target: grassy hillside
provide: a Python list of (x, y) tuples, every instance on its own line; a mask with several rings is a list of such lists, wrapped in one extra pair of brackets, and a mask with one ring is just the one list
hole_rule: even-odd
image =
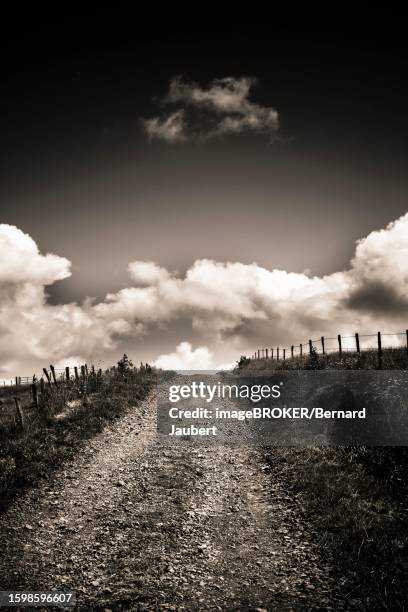
[[(105, 372), (93, 372), (76, 380), (59, 380), (57, 384), (44, 384), (41, 393), (41, 386), (37, 384), (38, 406), (34, 404), (31, 387), (3, 388), (0, 397), (0, 506), (0, 510), (4, 509), (19, 491), (36, 483), (39, 478), (47, 478), (54, 469), (73, 456), (85, 441), (101, 431), (106, 423), (117, 418), (127, 410), (133, 408), (137, 410), (138, 403), (148, 394), (156, 379), (156, 372), (149, 367), (134, 368), (119, 362), (119, 366)], [(23, 418), (23, 423), (19, 417), (15, 401), (18, 396)]]
[[(298, 448), (288, 447), (267, 447), (264, 452), (274, 474), (285, 479), (288, 490), (301, 500), (306, 520), (312, 523), (322, 548), (338, 569), (338, 576), (346, 601), (346, 609), (405, 610), (408, 592), (408, 447), (327, 446)], [(320, 355), (315, 351), (308, 355), (285, 360), (253, 359), (240, 358), (239, 370), (311, 370), (378, 369), (378, 351), (372, 350), (359, 353), (350, 352)], [(408, 368), (407, 349), (383, 349), (382, 370), (404, 370)]]

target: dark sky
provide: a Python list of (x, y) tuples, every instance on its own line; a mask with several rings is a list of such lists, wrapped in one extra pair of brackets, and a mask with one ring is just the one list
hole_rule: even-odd
[[(346, 268), (353, 253), (355, 240), (407, 212), (407, 123), (408, 91), (406, 83), (405, 34), (400, 16), (376, 13), (359, 20), (344, 15), (328, 17), (324, 26), (314, 18), (294, 20), (277, 16), (267, 24), (262, 14), (239, 29), (202, 27), (208, 36), (199, 35), (191, 24), (181, 37), (164, 17), (160, 26), (154, 16), (136, 19), (121, 8), (100, 14), (11, 15), (3, 22), (2, 55), (0, 221), (13, 224), (32, 236), (43, 252), (52, 251), (73, 261), (73, 277), (50, 288), (52, 301), (82, 300), (87, 294), (98, 298), (127, 284), (126, 264), (135, 259), (152, 259), (165, 266), (183, 271), (199, 258), (248, 262), (295, 272), (307, 268), (319, 275)], [(260, 135), (247, 135), (201, 144), (170, 145), (146, 140), (139, 120), (157, 113), (157, 99), (165, 94), (170, 78), (177, 74), (204, 86), (214, 78), (256, 76), (259, 83), (252, 100), (278, 110), (281, 125), (278, 142), (272, 144)]]

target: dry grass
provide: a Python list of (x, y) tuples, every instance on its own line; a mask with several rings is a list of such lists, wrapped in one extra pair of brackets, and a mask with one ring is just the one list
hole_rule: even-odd
[(62, 382), (57, 385), (47, 385), (44, 390), (44, 394), (39, 396), (39, 411), (35, 408), (29, 390), (25, 388), (19, 393), (25, 421), (24, 431), (20, 428), (13, 399), (16, 389), (4, 390), (0, 415), (0, 510), (5, 509), (18, 492), (27, 487), (35, 485), (40, 478), (47, 478), (53, 470), (75, 454), (84, 442), (102, 430), (106, 423), (120, 417), (126, 410), (137, 405), (149, 392), (156, 380), (156, 373), (145, 369), (137, 370), (133, 369), (123, 374), (117, 371), (100, 375), (91, 375), (85, 380)]
[(343, 596), (350, 608), (377, 610), (405, 610), (408, 588), (408, 528), (406, 502), (397, 500), (386, 487), (383, 480), (372, 473), (361, 460), (360, 454), (366, 452), (359, 448), (308, 447), (304, 448), (270, 448), (265, 451), (273, 471), (284, 480), (289, 491), (300, 499), (304, 512), (304, 519), (310, 523), (322, 549), (335, 566)]

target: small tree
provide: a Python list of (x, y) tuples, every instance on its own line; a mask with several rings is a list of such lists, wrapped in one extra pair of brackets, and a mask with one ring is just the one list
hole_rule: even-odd
[(245, 368), (250, 362), (251, 360), (245, 356), (241, 356), (239, 360), (238, 362), (237, 360), (237, 365), (239, 369)]
[(117, 362), (117, 368), (119, 373), (123, 376), (125, 376), (133, 367), (133, 363), (125, 353), (122, 358)]

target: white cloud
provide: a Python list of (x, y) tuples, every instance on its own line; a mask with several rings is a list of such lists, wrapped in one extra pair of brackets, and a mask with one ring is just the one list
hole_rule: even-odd
[(408, 317), (408, 213), (382, 230), (373, 232), (358, 242), (349, 269), (322, 277), (265, 268), (258, 265), (235, 262), (222, 263), (207, 259), (195, 261), (182, 277), (152, 262), (135, 261), (129, 264), (131, 286), (106, 296), (104, 301), (50, 305), (47, 301), (45, 286), (70, 275), (70, 261), (56, 255), (42, 255), (33, 239), (13, 226), (0, 225), (0, 376), (22, 373), (17, 364), (38, 360), (48, 364), (59, 360), (100, 358), (129, 338), (147, 335), (164, 327), (180, 329), (181, 322), (190, 322), (195, 343), (200, 347), (193, 350), (189, 344), (181, 343), (175, 353), (158, 357), (158, 364), (167, 359), (191, 364), (187, 367), (208, 367), (234, 360), (258, 346), (282, 343), (288, 345), (323, 335), (349, 334), (354, 332), (401, 331), (406, 330)]
[(156, 117), (143, 121), (145, 130), (150, 140), (154, 139), (163, 140), (169, 143), (177, 143), (189, 140), (206, 140), (230, 134), (235, 134), (245, 131), (250, 131), (267, 133), (271, 138), (275, 135), (279, 126), (278, 112), (273, 108), (260, 106), (249, 99), (251, 88), (256, 84), (256, 79), (252, 77), (235, 78), (231, 77), (213, 80), (207, 88), (201, 88), (197, 83), (187, 83), (179, 77), (170, 81), (169, 91), (162, 101), (163, 105), (177, 107), (176, 111), (165, 112), (161, 117)]
[(0, 283), (13, 285), (27, 281), (40, 285), (52, 284), (54, 281), (63, 279), (71, 275), (70, 268), (70, 262), (65, 258), (50, 254), (41, 255), (36, 244), (32, 238), (13, 225), (0, 224)]
[(171, 80), (167, 97), (168, 102), (178, 102), (183, 101), (194, 104), (212, 107), (219, 112), (230, 113), (247, 114), (248, 110), (252, 110), (256, 105), (248, 101), (250, 89), (257, 81), (253, 78), (234, 78), (230, 77), (213, 80), (207, 89), (201, 88), (198, 84), (185, 82), (179, 77)]
[(391, 312), (406, 314), (408, 307), (408, 213), (406, 215), (391, 223), (384, 229), (372, 232), (365, 238), (358, 241), (355, 255), (351, 263), (352, 269), (351, 289), (349, 299), (349, 304), (362, 311)]
[(185, 132), (186, 128), (184, 120), (184, 110), (179, 110), (161, 118), (157, 117), (150, 119), (143, 120), (144, 128), (150, 140), (156, 139), (164, 141), (171, 144), (177, 143), (185, 141), (187, 137)]
[(275, 339), (280, 342), (301, 341), (316, 333), (330, 335), (358, 330), (374, 331), (386, 328), (405, 329), (408, 311), (408, 214), (378, 232), (373, 232), (358, 243), (350, 269), (321, 277), (264, 268), (256, 264), (244, 264), (237, 262), (220, 263), (212, 260), (197, 260), (181, 278), (158, 267), (151, 268), (151, 284), (145, 287), (130, 287), (108, 296), (106, 302), (95, 307), (127, 319), (132, 318), (147, 326), (171, 322), (181, 318), (189, 318), (195, 330), (211, 343), (219, 342), (223, 338), (242, 338), (242, 343), (262, 339), (266, 343)]
[(73, 368), (75, 367), (79, 367), (87, 361), (87, 357), (85, 356), (75, 355), (77, 356), (71, 356), (68, 358), (64, 358), (55, 362), (54, 366), (57, 371), (63, 369), (67, 367)]
[(191, 370), (210, 369), (213, 362), (213, 353), (205, 346), (201, 346), (195, 349), (193, 349), (191, 344), (185, 340), (178, 345), (175, 352), (168, 354), (163, 354), (158, 357), (154, 363), (154, 365), (162, 369), (177, 370)]
[(47, 303), (45, 287), (57, 281), (70, 276), (70, 262), (65, 258), (50, 254), (42, 255), (33, 239), (15, 227), (2, 224), (0, 228), (0, 375), (9, 376), (11, 363), (16, 370), (22, 361), (44, 360), (46, 365), (52, 360), (75, 358), (76, 354), (87, 357), (93, 352), (108, 350), (115, 346), (116, 337), (141, 332), (141, 326), (132, 326), (129, 320), (118, 317), (100, 317), (97, 311), (89, 301), (81, 305), (73, 303), (53, 306)]
[(128, 264), (128, 269), (131, 279), (138, 285), (153, 285), (168, 279), (170, 275), (168, 271), (164, 268), (159, 266), (154, 262), (148, 261), (135, 261)]

